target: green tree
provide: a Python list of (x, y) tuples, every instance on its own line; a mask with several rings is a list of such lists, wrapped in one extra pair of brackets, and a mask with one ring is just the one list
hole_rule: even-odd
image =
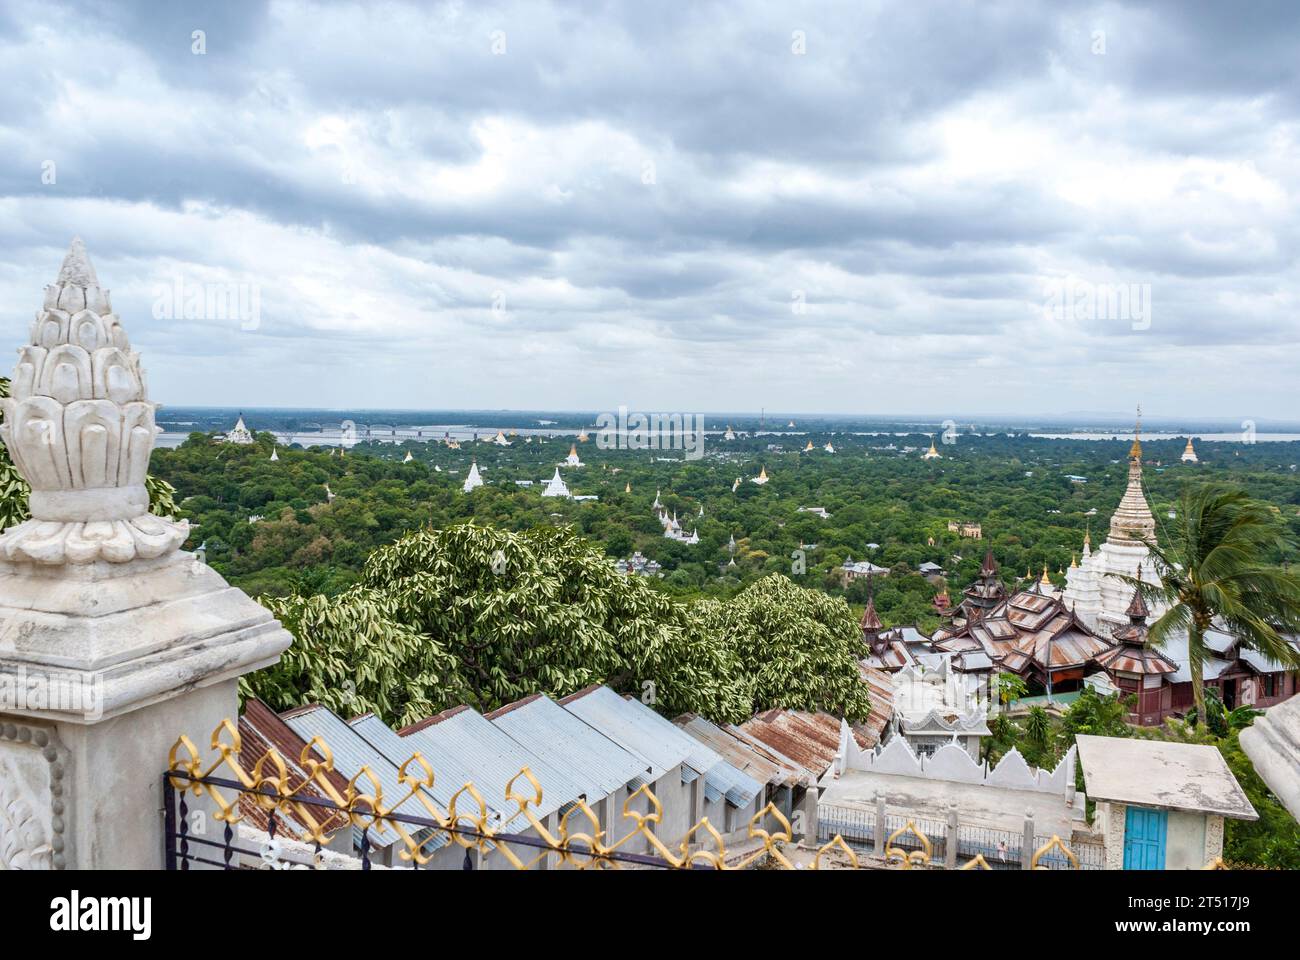
[(1158, 648), (1180, 631), (1187, 634), (1189, 666), (1197, 717), (1206, 717), (1203, 667), (1207, 652), (1204, 635), (1216, 622), (1234, 636), (1241, 647), (1256, 650), (1291, 667), (1300, 667), (1300, 656), (1281, 634), (1300, 631), (1300, 577), (1263, 561), (1285, 550), (1282, 525), (1268, 505), (1252, 500), (1239, 488), (1211, 483), (1185, 489), (1164, 544), (1147, 542), (1159, 582), (1150, 584), (1129, 576), (1119, 576), (1147, 599), (1170, 608), (1151, 625), (1147, 641)]
[(857, 621), (845, 601), (797, 586), (782, 574), (772, 574), (748, 587), (725, 605), (703, 603), (701, 633), (719, 632), (725, 645), (733, 650), (747, 681), (755, 709), (780, 707), (805, 710), (825, 710), (854, 722), (865, 720), (870, 709), (865, 686), (862, 682), (857, 661), (867, 654)]
[(1016, 700), (1025, 696), (1028, 689), (1026, 681), (1017, 674), (1002, 671), (997, 678), (997, 689), (1000, 702), (1005, 706)]

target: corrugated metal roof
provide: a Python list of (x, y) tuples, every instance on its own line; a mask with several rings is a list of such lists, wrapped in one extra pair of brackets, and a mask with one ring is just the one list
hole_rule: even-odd
[[(399, 782), (397, 766), (329, 709), (318, 705), (308, 705), (284, 713), (280, 716), (292, 730), (306, 741), (317, 735), (329, 746), (337, 770), (350, 780), (366, 765), (382, 789), (381, 803), (387, 808), (411, 791)], [(383, 848), (401, 840), (392, 827), (371, 829), (370, 841), (373, 846)], [(416, 816), (429, 817), (429, 812), (414, 795), (396, 807), (395, 812)], [(374, 787), (368, 778), (363, 777), (355, 785), (359, 793), (370, 793)]]
[(650, 766), (650, 781), (658, 780), (669, 770), (685, 763), (695, 748), (695, 742), (683, 734), (667, 739), (657, 735), (655, 725), (647, 721), (644, 708), (639, 704), (635, 707), (607, 687), (595, 686), (574, 694), (560, 701), (562, 707), (626, 750), (645, 761)]
[[(418, 745), (400, 736), (375, 715), (368, 713), (349, 721), (348, 725), (388, 759), (399, 767), (418, 751), (434, 772), (434, 784), (429, 790), (442, 810), (446, 810), (453, 795), (467, 783), (474, 779), (473, 769), (464, 763), (460, 757), (435, 745)], [(501, 798), (485, 797), (490, 809), (499, 812), (506, 808)], [(423, 776), (423, 769), (413, 764), (408, 770), (408, 774)]]
[(674, 723), (690, 735), (719, 753), (728, 763), (762, 784), (780, 785), (786, 781), (786, 772), (780, 764), (760, 753), (752, 744), (742, 741), (709, 721), (694, 714), (688, 714), (677, 718)]
[[(741, 730), (788, 757), (812, 773), (818, 780), (830, 766), (839, 748), (841, 721), (830, 714), (780, 710), (772, 710), (755, 716), (741, 726)], [(865, 749), (869, 748), (862, 734), (856, 728), (853, 732), (858, 744)]]
[[(485, 802), (512, 810), (514, 806), (505, 800), (508, 782), (527, 766), (542, 788), (542, 801), (533, 808), (537, 816), (544, 817), (577, 799), (585, 790), (567, 774), (556, 768), (526, 748), (469, 706), (445, 712), (400, 731), (403, 739), (417, 745), (417, 749), (450, 753), (473, 771), (472, 780)], [(525, 778), (515, 784), (517, 794), (526, 795), (531, 788)], [(510, 824), (512, 829), (520, 829), (519, 823)]]
[(817, 779), (812, 772), (778, 750), (735, 725), (725, 724), (721, 728), (742, 743), (749, 746), (781, 767), (785, 777), (785, 784), (791, 787), (805, 787), (814, 783)]
[(860, 661), (859, 668), (860, 676), (868, 688), (870, 711), (868, 718), (860, 726), (868, 741), (868, 746), (873, 747), (879, 743), (884, 731), (893, 715), (894, 681), (890, 674)]
[(735, 806), (745, 806), (761, 791), (762, 785), (728, 763), (715, 751), (687, 734), (650, 708), (636, 700), (622, 697), (607, 687), (601, 686), (581, 691), (562, 701), (564, 707), (623, 747), (650, 761), (655, 779), (679, 764), (683, 765), (683, 780), (687, 782), (687, 772), (704, 777), (705, 797), (713, 802), (724, 797)]
[[(264, 703), (256, 698), (247, 701), (244, 715), (239, 718), (238, 726), (241, 742), (239, 761), (244, 770), (251, 774), (257, 763), (273, 748), (283, 760), (287, 773), (287, 786), (297, 796), (335, 803), (314, 780), (308, 782), (307, 774), (300, 765), (300, 759), (307, 744)], [(268, 812), (252, 793), (240, 793), (240, 815), (251, 825), (265, 832), (269, 826)], [(345, 813), (305, 803), (304, 807), (325, 833), (332, 833), (347, 826), (348, 819)], [(286, 833), (298, 840), (305, 839), (309, 828), (304, 818), (290, 808), (287, 823), (283, 810), (277, 817), (277, 834)], [(346, 793), (347, 781), (335, 771), (325, 771), (322, 775), (341, 796)], [(275, 768), (269, 764), (263, 768), (264, 775), (273, 775)], [(319, 763), (325, 758), (313, 749), (312, 754)]]
[(486, 715), (490, 721), (517, 742), (553, 766), (564, 769), (579, 786), (590, 801), (613, 793), (624, 786), (633, 783), (639, 786), (650, 771), (650, 764), (625, 749), (545, 695), (536, 694)]

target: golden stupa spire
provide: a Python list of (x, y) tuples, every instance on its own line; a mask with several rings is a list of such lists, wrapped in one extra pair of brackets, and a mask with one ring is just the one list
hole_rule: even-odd
[(1090, 534), (1090, 521), (1087, 521), (1085, 527), (1085, 536), (1083, 541), (1084, 547), (1090, 549), (1091, 545)]
[(1051, 582), (1048, 573), (1047, 564), (1044, 562), (1040, 582), (1043, 586), (1051, 586)]
[(1076, 555), (1072, 554), (1072, 557), (1070, 567), (1072, 569), (1077, 569)]
[(630, 485), (630, 481), (625, 483), (625, 493), (630, 493), (631, 491)]
[(1130, 459), (1137, 460), (1141, 458), (1142, 449), (1140, 441), (1141, 419), (1141, 408), (1139, 403), (1137, 410), (1137, 415), (1135, 425), (1135, 436), (1129, 455)]

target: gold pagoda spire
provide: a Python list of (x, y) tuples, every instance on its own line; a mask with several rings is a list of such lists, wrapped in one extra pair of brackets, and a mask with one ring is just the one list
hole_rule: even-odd
[(1141, 408), (1138, 404), (1135, 426), (1135, 437), (1129, 453), (1129, 458), (1133, 460), (1140, 460), (1142, 452), (1140, 440), (1141, 420)]
[(1040, 580), (1040, 584), (1046, 586), (1051, 586), (1051, 582), (1048, 573), (1047, 563), (1044, 563)]

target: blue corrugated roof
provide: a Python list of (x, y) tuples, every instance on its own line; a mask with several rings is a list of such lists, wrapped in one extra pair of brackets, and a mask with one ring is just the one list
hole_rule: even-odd
[(634, 699), (626, 699), (603, 685), (578, 696), (563, 704), (567, 709), (625, 748), (649, 760), (654, 768), (654, 780), (679, 763), (683, 765), (683, 781), (688, 782), (701, 774), (705, 779), (705, 797), (714, 802), (723, 797), (736, 806), (746, 806), (762, 789), (762, 785), (729, 763), (715, 751), (687, 734), (649, 707)]
[[(473, 771), (472, 780), (485, 802), (509, 812), (514, 806), (505, 800), (506, 784), (527, 766), (542, 787), (542, 802), (533, 808), (538, 817), (545, 816), (576, 800), (584, 791), (568, 774), (557, 769), (513, 739), (503, 730), (472, 709), (465, 708), (447, 714), (436, 722), (404, 735), (402, 739), (412, 743), (422, 751), (441, 751), (454, 756)], [(515, 783), (516, 793), (526, 795), (532, 788), (525, 778)], [(520, 823), (509, 824), (511, 829), (522, 829)]]
[(591, 801), (611, 794), (629, 783), (640, 785), (641, 777), (649, 773), (649, 763), (629, 752), (546, 696), (539, 694), (493, 715), (491, 722), (523, 746), (551, 765), (565, 770)]
[[(410, 793), (410, 789), (399, 782), (398, 767), (334, 713), (325, 707), (313, 705), (282, 715), (282, 720), (305, 741), (319, 735), (332, 753), (335, 770), (350, 780), (366, 765), (382, 790), (381, 804), (386, 808)], [(372, 846), (383, 848), (401, 840), (392, 826), (380, 830), (376, 827), (369, 832)], [(396, 807), (396, 812), (416, 816), (429, 817), (429, 812), (414, 795)], [(369, 778), (363, 777), (356, 782), (357, 792), (370, 793), (374, 788)], [(406, 830), (414, 835), (417, 830), (408, 826)], [(353, 832), (359, 836), (359, 829)]]

